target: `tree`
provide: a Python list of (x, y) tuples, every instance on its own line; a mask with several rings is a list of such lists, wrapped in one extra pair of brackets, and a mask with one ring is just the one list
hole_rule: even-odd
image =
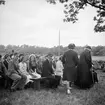
[(79, 14), (80, 10), (85, 8), (89, 5), (97, 9), (97, 14), (98, 15), (94, 16), (93, 20), (96, 21), (96, 26), (95, 24), (94, 31), (97, 32), (105, 32), (105, 0), (47, 0), (47, 2), (54, 4), (58, 3), (56, 2), (63, 3), (65, 8), (64, 12), (65, 16), (64, 22), (72, 22), (74, 23), (78, 20), (77, 15)]
[(5, 5), (5, 0), (0, 0), (0, 6), (1, 4)]

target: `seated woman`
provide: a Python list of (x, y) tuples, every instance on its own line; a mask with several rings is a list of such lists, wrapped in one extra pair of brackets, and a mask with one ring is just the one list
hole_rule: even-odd
[(19, 67), (20, 72), (26, 76), (27, 77), (26, 84), (30, 82), (31, 81), (32, 82), (31, 78), (33, 77), (27, 72), (27, 64), (26, 64), (24, 55), (22, 55), (20, 60)]
[(40, 78), (41, 76), (42, 75), (38, 74), (36, 70), (37, 68), (36, 58), (34, 54), (31, 54), (29, 57), (28, 70), (29, 74), (34, 78)]
[(91, 70), (92, 64), (91, 51), (91, 47), (90, 46), (86, 46), (83, 52), (81, 53), (78, 67), (77, 75), (77, 79), (75, 83), (75, 85), (79, 86), (81, 88), (89, 88), (93, 85), (94, 81), (93, 78), (94, 80)]
[(57, 59), (56, 63), (55, 74), (55, 78), (58, 79), (58, 85), (60, 85), (61, 81), (62, 83), (63, 71), (64, 68), (61, 60), (61, 57)]

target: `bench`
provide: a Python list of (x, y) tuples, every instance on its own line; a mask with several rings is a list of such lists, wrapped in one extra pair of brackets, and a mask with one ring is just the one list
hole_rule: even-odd
[(41, 86), (40, 81), (46, 79), (48, 77), (42, 77), (40, 78), (32, 78), (30, 79), (34, 81), (33, 86), (34, 89), (36, 90), (40, 90), (40, 86), (41, 88), (40, 84)]

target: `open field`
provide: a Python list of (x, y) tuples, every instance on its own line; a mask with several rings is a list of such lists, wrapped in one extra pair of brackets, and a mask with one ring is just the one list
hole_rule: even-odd
[(97, 70), (99, 81), (99, 83), (94, 85), (91, 89), (87, 90), (83, 90), (79, 89), (74, 86), (73, 85), (72, 93), (71, 95), (67, 95), (65, 89), (65, 87), (60, 87), (56, 90), (51, 90), (41, 89), (40, 91), (36, 91), (30, 88), (26, 90), (19, 91), (10, 93), (8, 90), (3, 90), (5, 89), (0, 90), (0, 105), (105, 105), (105, 73), (98, 71)]
[[(13, 92), (11, 92), (8, 90), (0, 89), (0, 105), (105, 105), (105, 73), (99, 70), (99, 71), (97, 70), (98, 75), (99, 83), (94, 85), (91, 89), (87, 90), (83, 90), (76, 88), (78, 87), (73, 86), (72, 93), (71, 95), (67, 95), (65, 86), (61, 87), (61, 86), (56, 90), (52, 90), (42, 89), (39, 91), (37, 91), (31, 88), (25, 90)], [(105, 62), (105, 56), (100, 56), (102, 57), (97, 56), (93, 56), (92, 59), (95, 60), (104, 60)]]
[(105, 61), (105, 56), (92, 56), (92, 60), (96, 60), (99, 61), (100, 60)]

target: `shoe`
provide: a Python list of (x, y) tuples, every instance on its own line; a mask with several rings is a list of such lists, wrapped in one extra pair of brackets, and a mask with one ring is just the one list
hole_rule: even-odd
[(70, 89), (67, 89), (67, 94), (71, 94), (71, 93)]

